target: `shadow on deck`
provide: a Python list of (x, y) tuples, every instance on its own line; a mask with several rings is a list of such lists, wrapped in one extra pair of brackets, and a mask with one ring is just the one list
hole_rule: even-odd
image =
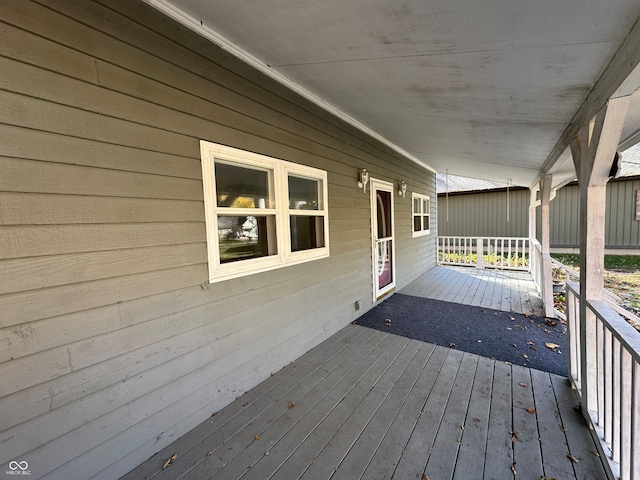
[[(580, 413), (576, 412), (577, 398), (564, 377), (356, 325), (349, 325), (250, 391), (124, 477), (128, 479), (298, 479), (474, 479), (555, 478), (560, 479), (607, 478), (590, 433)], [(163, 470), (164, 463), (176, 453), (174, 461)]]

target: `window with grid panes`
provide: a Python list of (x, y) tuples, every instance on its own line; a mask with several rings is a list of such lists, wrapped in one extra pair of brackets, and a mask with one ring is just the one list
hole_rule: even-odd
[(413, 219), (412, 226), (412, 236), (416, 237), (428, 234), (430, 233), (430, 213), (431, 209), (430, 204), (430, 197), (428, 196), (416, 193), (412, 193), (412, 215)]
[(210, 283), (269, 270), (329, 256), (326, 172), (321, 170), (201, 140), (201, 150)]

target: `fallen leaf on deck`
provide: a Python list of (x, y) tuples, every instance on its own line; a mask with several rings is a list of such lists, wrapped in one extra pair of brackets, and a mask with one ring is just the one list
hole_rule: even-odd
[(518, 384), (522, 387), (528, 387), (528, 384), (526, 383), (520, 383)]
[(591, 452), (595, 455), (599, 457), (600, 455), (598, 451), (594, 450)]
[(513, 473), (514, 476), (515, 474), (516, 476), (517, 472), (514, 465), (515, 465), (515, 464), (511, 466), (511, 469)]
[(451, 347), (455, 347), (457, 345), (453, 342), (449, 342), (449, 346)]
[(517, 345), (514, 343), (512, 343), (512, 346), (515, 348), (517, 348)]
[(529, 359), (529, 358), (527, 354), (523, 354), (521, 355), (523, 356), (528, 363)]
[(265, 456), (269, 456), (270, 454), (269, 450), (268, 452), (267, 450), (265, 453)]
[(579, 460), (573, 456), (569, 453), (567, 454), (567, 458), (568, 458), (574, 463), (579, 463)]
[(214, 452), (210, 451), (207, 453), (207, 457), (210, 457), (213, 453)]
[(534, 342), (530, 341), (528, 341), (527, 344), (530, 345), (535, 345)]
[(476, 417), (476, 418), (473, 419), (474, 422), (480, 422), (480, 419)]
[(178, 453), (177, 452), (173, 454), (167, 459), (162, 468), (164, 469), (166, 468), (178, 457)]
[(526, 330), (528, 328), (526, 327), (525, 327), (519, 324), (515, 324), (515, 326), (522, 329), (522, 330)]
[(536, 412), (535, 408), (529, 407), (525, 409), (527, 410), (526, 411), (530, 414), (535, 414)]
[(422, 475), (422, 480), (430, 480), (430, 478), (425, 474)]
[(537, 351), (537, 348), (534, 346), (530, 346), (529, 348), (535, 351)]
[(554, 343), (548, 342), (544, 344), (546, 345), (545, 346), (550, 349), (555, 351), (558, 347), (559, 349), (559, 345)]
[(289, 405), (289, 409), (293, 409), (291, 408), (295, 407), (296, 403), (295, 402), (291, 402)]
[(260, 438), (260, 436), (256, 434), (255, 436), (254, 434), (254, 440), (259, 440)]
[(512, 316), (510, 316), (508, 317), (512, 320), (514, 320), (516, 319)]

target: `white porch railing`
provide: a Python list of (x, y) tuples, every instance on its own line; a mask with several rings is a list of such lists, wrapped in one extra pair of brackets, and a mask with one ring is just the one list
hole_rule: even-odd
[(477, 268), (492, 268), (529, 271), (530, 239), (523, 237), (472, 237), (438, 236), (438, 264), (452, 265), (473, 266)]
[(530, 247), (529, 268), (538, 292), (541, 293), (543, 286), (543, 264), (542, 245), (533, 237), (530, 241)]
[(624, 480), (640, 480), (640, 401), (640, 335), (614, 309), (607, 301), (597, 302), (587, 302), (584, 318), (580, 315), (579, 284), (572, 282), (567, 282), (567, 318), (569, 353), (569, 375), (580, 396), (583, 413), (589, 420), (600, 441), (601, 454), (608, 459), (612, 477)]

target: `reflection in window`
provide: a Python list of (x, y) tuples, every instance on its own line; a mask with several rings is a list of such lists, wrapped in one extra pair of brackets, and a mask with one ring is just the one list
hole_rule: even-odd
[(307, 179), (289, 175), (288, 177), (289, 199), (289, 208), (293, 210), (317, 210), (322, 208), (319, 204), (319, 200), (322, 196), (320, 190), (320, 181), (313, 179)]
[(275, 217), (271, 216), (218, 216), (218, 235), (220, 260), (221, 264), (236, 261), (273, 255), (277, 253), (274, 240), (275, 232)]
[(291, 247), (291, 251), (299, 251), (323, 247), (325, 246), (324, 239), (324, 217), (320, 216), (303, 216), (298, 215), (290, 217)]
[(201, 140), (201, 148), (209, 275), (209, 282), (216, 282), (322, 258), (329, 257), (327, 197), (327, 175), (325, 171)]
[(377, 225), (378, 229), (377, 233), (378, 239), (388, 238), (392, 236), (391, 213), (391, 192), (379, 191), (376, 193), (377, 203)]
[(221, 163), (215, 163), (215, 171), (217, 202), (218, 207), (245, 208), (274, 208), (269, 193), (270, 171), (243, 167)]

